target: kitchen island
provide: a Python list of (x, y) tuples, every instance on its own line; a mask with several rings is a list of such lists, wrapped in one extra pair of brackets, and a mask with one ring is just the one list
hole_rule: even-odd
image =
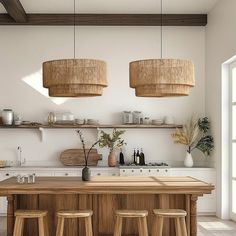
[[(0, 183), (0, 196), (7, 196), (8, 202), (8, 215), (7, 235), (12, 236), (14, 221), (14, 211), (18, 209), (35, 209), (48, 210), (49, 213), (48, 218), (50, 235), (55, 235), (56, 219), (55, 214), (58, 210), (87, 209), (92, 209), (94, 213), (93, 218), (93, 222), (94, 236), (99, 236), (112, 235), (114, 229), (115, 215), (115, 210), (120, 209), (140, 209), (149, 211), (148, 222), (148, 226), (150, 233), (153, 219), (152, 209), (159, 208), (177, 208), (187, 210), (187, 217), (186, 219), (188, 236), (197, 236), (197, 220), (196, 205), (198, 197), (204, 194), (210, 194), (214, 186), (191, 177), (120, 177), (112, 177), (104, 176), (102, 177), (94, 177), (88, 182), (83, 182), (79, 177), (45, 177), (37, 178), (35, 184), (18, 184), (15, 177), (6, 180)], [(80, 235), (84, 235), (84, 229), (83, 222), (78, 223), (74, 220), (66, 222), (65, 235), (75, 236)], [(123, 235), (137, 235), (137, 226), (133, 220), (128, 219), (124, 221)], [(27, 221), (24, 231), (24, 236), (37, 236), (36, 220)], [(163, 236), (170, 236), (175, 235), (174, 230), (174, 225), (172, 221), (166, 219)]]

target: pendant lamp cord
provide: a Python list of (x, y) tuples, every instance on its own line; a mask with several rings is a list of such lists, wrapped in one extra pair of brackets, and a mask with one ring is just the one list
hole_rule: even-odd
[(74, 60), (75, 58), (76, 54), (75, 56), (76, 52), (75, 54), (76, 48), (76, 4), (75, 0), (74, 1), (74, 39), (73, 37), (74, 43)]
[(163, 0), (161, 0), (160, 4), (161, 6), (161, 37), (160, 42), (161, 40), (161, 60), (163, 57)]

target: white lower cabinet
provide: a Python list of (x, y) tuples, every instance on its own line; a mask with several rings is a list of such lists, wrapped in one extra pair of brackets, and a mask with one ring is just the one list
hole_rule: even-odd
[(119, 176), (120, 174), (119, 169), (117, 168), (93, 168), (95, 169), (91, 169), (91, 176)]
[[(172, 168), (171, 171), (171, 176), (189, 176), (212, 184), (216, 186), (216, 174), (215, 169), (211, 168)], [(207, 194), (203, 196), (198, 198), (197, 209), (199, 215), (215, 215), (216, 211), (216, 196), (215, 189), (211, 194)]]
[(70, 177), (76, 176), (80, 176), (80, 173), (77, 171), (56, 171), (55, 173), (54, 171), (54, 176), (62, 176), (60, 177), (65, 176), (72, 176)]

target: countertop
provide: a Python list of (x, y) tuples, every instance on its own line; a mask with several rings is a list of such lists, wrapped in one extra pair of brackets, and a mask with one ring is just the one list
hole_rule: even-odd
[(91, 181), (85, 182), (78, 177), (38, 177), (36, 183), (32, 184), (18, 184), (15, 177), (10, 178), (0, 183), (0, 195), (17, 194), (68, 194), (75, 193), (98, 194), (112, 193), (121, 194), (131, 194), (135, 193), (144, 194), (150, 193), (157, 194), (197, 194), (195, 195), (210, 194), (213, 189), (214, 191), (214, 185), (204, 182), (191, 177), (147, 177), (115, 176), (97, 176), (91, 178)]

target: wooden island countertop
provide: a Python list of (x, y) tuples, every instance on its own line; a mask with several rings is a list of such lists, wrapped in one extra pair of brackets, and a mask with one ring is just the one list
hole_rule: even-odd
[(0, 183), (0, 195), (17, 194), (57, 194), (61, 193), (66, 194), (76, 193), (97, 194), (113, 193), (122, 194), (137, 193), (168, 194), (177, 194), (175, 193), (184, 194), (209, 194), (214, 189), (213, 185), (204, 182), (191, 177), (153, 177), (149, 176), (145, 177), (115, 176), (102, 176), (98, 177), (92, 177), (91, 181), (83, 182), (80, 177), (36, 177), (36, 183), (32, 184), (22, 184), (16, 183), (16, 178), (14, 177), (8, 179)]
[[(91, 178), (91, 181), (84, 182), (78, 177), (36, 177), (36, 183), (32, 184), (18, 184), (15, 177), (0, 182), (0, 196), (7, 196), (8, 202), (8, 229), (7, 236), (12, 236), (14, 224), (14, 212), (18, 209), (33, 209), (48, 210), (49, 229), (50, 235), (55, 235), (56, 212), (60, 210), (66, 210), (89, 209), (93, 210), (93, 224), (94, 236), (108, 236), (113, 235), (115, 218), (115, 210), (120, 209), (147, 210), (149, 212), (148, 219), (148, 228), (150, 232), (153, 222), (153, 209), (167, 209), (169, 208), (186, 210), (187, 214), (186, 221), (188, 236), (197, 236), (197, 203), (198, 197), (204, 194), (209, 194), (215, 189), (213, 185), (196, 179), (191, 177), (160, 177), (142, 176), (138, 177), (132, 176), (97, 176)], [(75, 236), (80, 235), (85, 235), (84, 224), (73, 221), (65, 225), (65, 235)], [(28, 220), (24, 232), (24, 236), (38, 236), (37, 230), (37, 222)], [(137, 225), (131, 220), (127, 220), (127, 223), (124, 225), (122, 235), (137, 235)], [(175, 235), (174, 223), (170, 220), (166, 220), (164, 225), (163, 236), (171, 236)]]

